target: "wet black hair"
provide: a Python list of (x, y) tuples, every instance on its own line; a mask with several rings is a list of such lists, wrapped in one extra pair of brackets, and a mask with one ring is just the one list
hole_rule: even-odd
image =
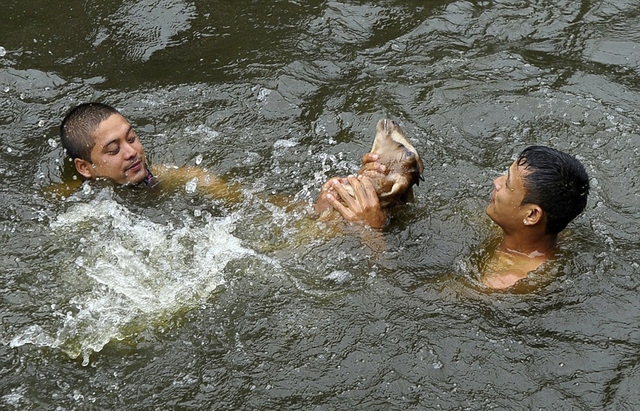
[(547, 216), (546, 233), (551, 234), (556, 234), (560, 232), (576, 217), (585, 209), (589, 192), (589, 178), (581, 162), (569, 154), (544, 146), (532, 146), (525, 149), (518, 158), (517, 162), (518, 166), (524, 166), (527, 171), (523, 177), (526, 194), (521, 204), (535, 204), (541, 207)]
[(105, 120), (113, 114), (119, 114), (118, 110), (106, 104), (93, 102), (78, 105), (67, 114), (63, 120), (60, 127), (60, 134), (63, 147), (66, 149), (67, 153), (72, 159), (79, 158), (91, 162), (90, 154), (95, 144), (93, 134), (101, 122)]

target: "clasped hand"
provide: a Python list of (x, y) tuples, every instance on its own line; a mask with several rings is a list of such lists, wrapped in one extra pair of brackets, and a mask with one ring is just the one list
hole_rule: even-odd
[[(368, 153), (362, 158), (364, 169), (363, 174), (356, 177), (352, 176), (345, 178), (330, 178), (323, 186), (316, 206), (324, 207), (328, 203), (347, 220), (371, 226), (373, 228), (381, 228), (385, 226), (386, 222), (386, 213), (382, 209), (376, 192), (372, 182), (368, 176), (374, 173), (386, 173), (386, 167), (385, 166), (375, 162), (379, 157), (374, 154)], [(350, 192), (345, 188), (345, 184), (351, 186), (353, 192)]]

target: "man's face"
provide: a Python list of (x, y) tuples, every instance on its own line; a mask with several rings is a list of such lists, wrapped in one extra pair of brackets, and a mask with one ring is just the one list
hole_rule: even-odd
[(92, 175), (88, 178), (95, 178), (99, 177), (108, 178), (119, 184), (136, 184), (142, 182), (146, 175), (144, 149), (130, 123), (121, 114), (113, 114), (105, 120), (101, 122), (93, 134), (95, 144), (91, 152), (91, 163), (88, 172)]
[(489, 217), (501, 227), (505, 232), (511, 232), (523, 227), (523, 222), (526, 216), (527, 208), (521, 205), (526, 194), (526, 190), (524, 186), (524, 177), (527, 172), (525, 166), (520, 166), (514, 161), (510, 166), (507, 173), (497, 178), (493, 181), (494, 189), (491, 195), (491, 199), (486, 211)]

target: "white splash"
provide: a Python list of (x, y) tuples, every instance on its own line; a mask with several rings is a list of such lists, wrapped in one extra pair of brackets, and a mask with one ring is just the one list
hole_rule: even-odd
[(220, 135), (219, 132), (204, 124), (200, 124), (196, 126), (189, 126), (184, 129), (185, 133), (190, 135), (197, 136), (202, 143), (208, 143), (216, 141)]
[(180, 311), (196, 307), (224, 282), (224, 270), (228, 262), (254, 253), (242, 246), (241, 241), (232, 234), (236, 216), (218, 219), (208, 218), (202, 225), (177, 228), (158, 224), (131, 212), (113, 200), (95, 200), (88, 203), (75, 204), (51, 223), (52, 234), (59, 238), (64, 238), (69, 244), (68, 260), (60, 265), (60, 284), (71, 284), (75, 289), (61, 291), (69, 296), (64, 308), (58, 308), (59, 324), (30, 325), (20, 332), (9, 342), (12, 347), (30, 344), (61, 349), (73, 358), (83, 355), (83, 364), (88, 364), (90, 353), (99, 351), (110, 341), (130, 337), (146, 327), (152, 326)]

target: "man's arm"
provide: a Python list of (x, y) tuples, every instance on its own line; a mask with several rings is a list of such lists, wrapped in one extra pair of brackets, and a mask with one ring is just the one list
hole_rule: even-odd
[(239, 203), (243, 200), (242, 192), (238, 184), (229, 184), (222, 178), (216, 176), (197, 167), (190, 166), (178, 167), (173, 167), (160, 165), (153, 167), (153, 171), (158, 177), (162, 186), (175, 189), (181, 186), (185, 187), (189, 183), (193, 183), (193, 188), (201, 193), (206, 193), (210, 194), (216, 198), (222, 199), (230, 203)]

